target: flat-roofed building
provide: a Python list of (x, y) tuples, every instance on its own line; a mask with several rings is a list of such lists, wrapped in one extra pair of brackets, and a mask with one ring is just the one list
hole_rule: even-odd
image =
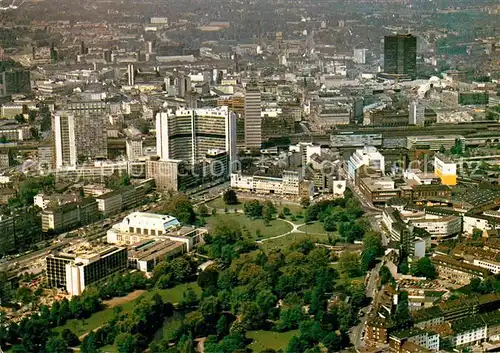
[(416, 219), (410, 221), (410, 223), (416, 227), (424, 229), (431, 234), (433, 240), (441, 240), (449, 237), (454, 236), (460, 233), (462, 229), (462, 221), (461, 217), (453, 216), (446, 216), (442, 217), (438, 216), (426, 215), (424, 218)]
[(207, 229), (182, 226), (178, 220), (174, 217), (167, 215), (139, 212), (133, 212), (124, 218), (121, 222), (114, 225), (107, 233), (107, 242), (113, 244), (118, 244), (131, 245), (145, 240), (154, 239), (167, 239), (185, 244), (187, 251), (192, 251), (194, 247), (203, 242), (203, 236), (207, 231)]
[(127, 252), (126, 248), (113, 246), (106, 246), (96, 250), (89, 246), (85, 248), (77, 249), (68, 249), (64, 252), (57, 252), (50, 255), (46, 258), (47, 272), (47, 282), (50, 288), (55, 288), (64, 289), (71, 295), (81, 295), (86, 287), (102, 280), (117, 272), (124, 271), (127, 267)]
[(457, 170), (456, 172), (457, 167), (456, 163), (452, 161), (449, 157), (441, 153), (436, 153), (434, 156), (434, 169), (435, 173), (441, 180), (441, 184), (453, 186), (457, 184)]
[(385, 157), (373, 146), (366, 146), (362, 149), (357, 149), (348, 160), (348, 176), (350, 180), (356, 180), (356, 177), (360, 168), (369, 168), (378, 171), (385, 172)]
[(365, 177), (359, 179), (359, 187), (361, 191), (370, 202), (374, 203), (385, 203), (391, 199), (400, 197), (401, 190), (395, 187), (395, 182), (389, 177), (381, 177), (377, 178)]
[(439, 136), (406, 136), (407, 144), (407, 148), (410, 150), (421, 149), (425, 149), (433, 151), (439, 151), (443, 147), (448, 150), (455, 146), (456, 140), (463, 140), (463, 136), (457, 135), (443, 135)]
[(488, 275), (488, 271), (484, 268), (460, 261), (452, 257), (443, 255), (437, 255), (430, 258), (435, 267), (438, 274), (439, 278), (449, 280), (462, 285), (466, 285), (470, 283), (471, 279), (476, 278), (485, 279)]
[(171, 259), (187, 251), (187, 247), (185, 243), (168, 240), (170, 239), (164, 240), (151, 239), (149, 240), (145, 240), (129, 247), (128, 256), (129, 267), (144, 272), (151, 272), (159, 262), (169, 259)]

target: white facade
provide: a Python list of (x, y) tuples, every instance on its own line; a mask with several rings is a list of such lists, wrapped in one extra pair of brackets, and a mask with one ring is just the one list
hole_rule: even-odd
[(171, 230), (172, 228), (176, 228), (180, 226), (179, 221), (174, 217), (167, 215), (139, 212), (134, 212), (122, 219), (122, 222), (114, 225), (113, 229), (117, 230), (123, 233), (133, 233), (149, 235), (161, 235)]
[(286, 194), (297, 195), (298, 193), (300, 183), (302, 180), (302, 175), (300, 171), (285, 171), (283, 172), (282, 183), (282, 190), (283, 194)]
[(54, 133), (55, 161), (56, 168), (60, 168), (64, 166), (75, 166), (77, 162), (76, 140), (75, 135), (75, 117), (71, 114), (65, 114), (65, 115), (58, 113), (53, 116), (52, 127)]
[(419, 335), (414, 336), (409, 338), (408, 341), (412, 342), (429, 350), (434, 351), (438, 351), (439, 349), (440, 339), (440, 335), (438, 334), (426, 332)]
[(472, 234), (474, 229), (475, 228), (479, 229), (483, 231), (485, 230), (500, 229), (500, 222), (495, 222), (491, 221), (491, 217), (479, 216), (481, 215), (475, 216), (471, 216), (463, 215), (463, 229), (464, 233), (468, 234)]
[(348, 176), (351, 180), (355, 180), (356, 171), (360, 168), (364, 166), (371, 168), (375, 170), (385, 171), (385, 158), (375, 147), (371, 146), (366, 146), (362, 149), (357, 149), (350, 158), (348, 162)]
[(121, 244), (132, 245), (147, 239), (167, 239), (185, 244), (185, 248), (189, 253), (195, 246), (203, 241), (203, 236), (207, 231), (203, 228), (183, 228), (177, 219), (171, 216), (167, 215), (139, 212), (133, 212), (122, 220), (122, 222), (115, 224), (107, 233), (107, 242), (111, 244)]
[(433, 238), (441, 238), (453, 235), (460, 233), (462, 226), (462, 221), (460, 217), (450, 216), (446, 217), (438, 217), (434, 219), (431, 218), (411, 220), (410, 223), (416, 227), (422, 228), (429, 232)]
[(235, 172), (231, 173), (231, 187), (238, 190), (257, 193), (260, 194), (268, 194), (285, 195), (298, 196), (300, 191), (300, 184), (303, 180), (300, 171), (284, 171), (282, 177), (258, 176), (244, 175), (240, 172)]
[(422, 258), (425, 257), (426, 251), (426, 242), (424, 239), (420, 238), (416, 238), (414, 242), (414, 257), (418, 258)]
[(460, 333), (455, 333), (451, 340), (453, 346), (468, 345), (478, 341), (485, 340), (487, 337), (487, 326), (485, 325), (477, 328), (472, 328)]
[(424, 126), (425, 124), (425, 106), (416, 102), (412, 102), (409, 106), (409, 124), (411, 125)]
[(354, 63), (363, 64), (367, 63), (366, 62), (366, 57), (367, 49), (354, 49), (354, 57), (353, 59)]
[(488, 260), (484, 260), (474, 259), (473, 262), (474, 265), (484, 268), (491, 272), (495, 274), (499, 274), (500, 272), (500, 263), (494, 261)]

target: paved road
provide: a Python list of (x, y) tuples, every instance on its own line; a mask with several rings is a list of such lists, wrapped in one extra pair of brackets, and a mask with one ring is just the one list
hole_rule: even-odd
[(364, 342), (362, 340), (362, 334), (365, 328), (366, 324), (369, 314), (372, 309), (372, 304), (374, 299), (374, 295), (376, 292), (378, 279), (379, 275), (379, 271), (383, 263), (378, 263), (375, 268), (370, 271), (370, 276), (367, 283), (366, 288), (366, 295), (368, 298), (372, 298), (372, 302), (367, 306), (360, 310), (365, 314), (361, 319), (359, 324), (352, 329), (350, 334), (351, 340), (355, 348), (359, 348), (363, 346)]

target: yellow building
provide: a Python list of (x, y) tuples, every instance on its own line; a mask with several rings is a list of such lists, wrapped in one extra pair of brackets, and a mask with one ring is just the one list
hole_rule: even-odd
[(436, 153), (434, 157), (435, 157), (434, 162), (434, 170), (436, 175), (441, 179), (441, 183), (445, 185), (453, 186), (457, 184), (456, 163), (454, 162), (446, 156), (440, 153)]

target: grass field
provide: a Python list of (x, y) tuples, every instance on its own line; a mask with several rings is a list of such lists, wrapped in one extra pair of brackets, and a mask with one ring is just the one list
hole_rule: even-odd
[(280, 332), (265, 331), (259, 330), (261, 331), (251, 331), (247, 332), (247, 337), (255, 340), (248, 346), (252, 351), (257, 353), (265, 349), (272, 349), (276, 350), (282, 349), (286, 349), (289, 341), (293, 336), (299, 334), (299, 330), (294, 330), (286, 332), (278, 333)]
[[(53, 329), (57, 332), (59, 332), (66, 328), (68, 328), (78, 336), (83, 335), (88, 332), (96, 329), (108, 322), (113, 316), (114, 308), (106, 308), (94, 314), (86, 320), (75, 320), (77, 319), (70, 320), (64, 325)], [(137, 301), (143, 298), (149, 299), (156, 293), (160, 294), (164, 302), (178, 303), (182, 298), (184, 293), (188, 287), (192, 287), (200, 296), (201, 290), (195, 282), (192, 283), (182, 284), (170, 289), (160, 290), (153, 290), (146, 292), (135, 300), (132, 300), (120, 306), (122, 309), (122, 313), (129, 313), (133, 311)]]
[(328, 243), (328, 238), (326, 234), (322, 235), (310, 235), (312, 234), (307, 235), (304, 233), (293, 233), (277, 239), (273, 239), (263, 242), (262, 248), (267, 251), (274, 248), (281, 248), (286, 247), (294, 243), (302, 241), (306, 239), (309, 239), (314, 242), (323, 243)]
[(235, 205), (226, 205), (223, 200), (222, 197), (218, 197), (218, 198), (206, 203), (206, 206), (210, 208), (215, 208), (219, 210), (222, 209), (228, 208), (229, 210), (238, 209), (243, 209), (244, 204), (241, 201), (239, 204)]
[[(221, 197), (218, 198), (206, 203), (207, 207), (214, 208), (221, 210), (227, 208), (229, 210), (240, 209), (244, 209), (244, 203), (255, 198), (249, 197), (239, 197), (240, 204), (234, 205), (226, 205)], [(272, 203), (274, 203), (279, 212), (285, 207), (289, 208), (292, 213), (295, 214), (300, 211), (304, 212), (305, 210), (299, 205), (282, 201), (276, 201)], [(262, 203), (266, 200), (258, 199)]]
[(219, 214), (215, 216), (211, 216), (206, 218), (207, 223), (207, 227), (210, 229), (216, 225), (218, 221), (222, 219), (226, 220), (230, 219), (234, 220), (244, 228), (245, 228), (249, 231), (252, 238), (256, 238), (256, 234), (257, 230), (260, 230), (262, 238), (267, 238), (276, 236), (284, 234), (292, 230), (292, 226), (288, 223), (281, 220), (272, 220), (269, 226), (265, 225), (263, 220), (259, 219), (253, 220), (241, 214), (228, 213), (230, 214)]
[[(319, 222), (315, 222), (310, 224), (305, 224), (299, 227), (298, 229), (305, 232), (312, 234), (329, 234), (324, 230), (323, 225), (323, 224)], [(333, 234), (334, 234), (334, 232), (330, 233)]]

